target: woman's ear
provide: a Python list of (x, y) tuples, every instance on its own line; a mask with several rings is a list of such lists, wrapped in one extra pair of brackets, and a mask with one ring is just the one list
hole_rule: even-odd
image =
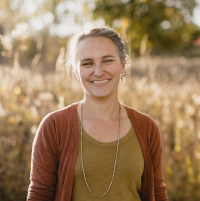
[(122, 62), (122, 65), (121, 74), (124, 74), (125, 72), (125, 62)]

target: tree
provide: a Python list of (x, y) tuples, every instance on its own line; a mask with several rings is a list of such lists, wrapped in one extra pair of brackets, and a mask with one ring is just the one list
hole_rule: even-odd
[[(69, 0), (49, 0), (45, 1), (23, 0), (0, 0), (0, 56), (1, 62), (12, 62), (14, 53), (17, 52), (18, 54), (20, 64), (25, 65), (30, 65), (32, 58), (38, 58), (31, 63), (37, 64), (39, 60), (42, 60), (48, 63), (48, 68), (50, 62), (52, 67), (53, 66), (59, 53), (60, 46), (66, 46), (66, 39), (57, 36), (55, 32), (57, 28), (58, 29), (56, 25), (58, 25), (63, 21), (63, 17), (69, 12)], [(41, 50), (38, 53), (37, 46), (41, 40), (43, 41)], [(58, 7), (61, 8), (62, 12), (59, 12)], [(54, 34), (50, 34), (50, 28), (53, 33)], [(9, 43), (9, 50), (7, 47)], [(40, 57), (38, 56), (40, 53)]]
[(147, 47), (149, 50), (160, 51), (177, 51), (185, 47), (189, 44), (191, 44), (192, 37), (195, 32), (198, 28), (193, 24), (191, 20), (192, 12), (195, 6), (195, 0), (127, 0), (96, 0), (95, 4), (95, 8), (93, 11), (93, 19), (103, 18), (105, 22), (111, 26), (114, 26), (116, 30), (120, 32), (126, 40), (128, 40), (132, 50), (138, 54), (140, 49), (142, 39), (147, 38)]

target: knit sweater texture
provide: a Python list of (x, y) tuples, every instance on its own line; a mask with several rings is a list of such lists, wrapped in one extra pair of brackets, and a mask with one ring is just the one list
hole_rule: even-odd
[[(78, 103), (75, 103), (61, 110), (50, 113), (44, 118), (40, 124), (33, 142), (31, 166), (30, 182), (27, 199), (29, 201), (71, 201), (75, 168), (77, 158), (79, 139), (79, 133), (77, 117), (77, 107)], [(162, 144), (159, 130), (154, 120), (147, 115), (125, 106), (128, 116), (140, 142), (144, 158), (144, 171), (142, 177), (141, 195), (140, 196), (142, 201), (168, 201), (166, 189), (165, 191), (166, 186), (163, 182), (162, 159)]]

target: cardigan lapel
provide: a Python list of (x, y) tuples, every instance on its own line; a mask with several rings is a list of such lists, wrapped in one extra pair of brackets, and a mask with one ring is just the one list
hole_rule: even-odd
[(142, 177), (141, 195), (142, 201), (152, 200), (152, 188), (155, 188), (151, 185), (154, 183), (150, 181), (154, 178), (152, 178), (152, 171), (153, 173), (151, 157), (149, 149), (145, 138), (145, 134), (143, 132), (137, 117), (138, 113), (140, 113), (135, 110), (124, 105), (125, 108), (127, 112), (129, 118), (133, 127), (140, 142), (144, 158), (144, 169)]

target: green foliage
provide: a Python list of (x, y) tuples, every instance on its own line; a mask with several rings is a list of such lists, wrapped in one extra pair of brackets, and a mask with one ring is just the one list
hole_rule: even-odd
[(177, 51), (191, 44), (191, 42), (193, 35), (198, 28), (192, 23), (190, 19), (195, 5), (195, 1), (190, 1), (186, 0), (182, 1), (166, 0), (122, 0), (115, 1), (109, 0), (96, 0), (96, 6), (93, 12), (93, 18), (97, 19), (101, 18), (105, 20), (105, 22), (116, 28), (123, 35), (125, 39), (129, 41), (131, 48), (135, 53), (139, 53), (140, 48), (140, 44), (144, 35), (144, 34), (148, 34), (147, 48), (155, 50)]

